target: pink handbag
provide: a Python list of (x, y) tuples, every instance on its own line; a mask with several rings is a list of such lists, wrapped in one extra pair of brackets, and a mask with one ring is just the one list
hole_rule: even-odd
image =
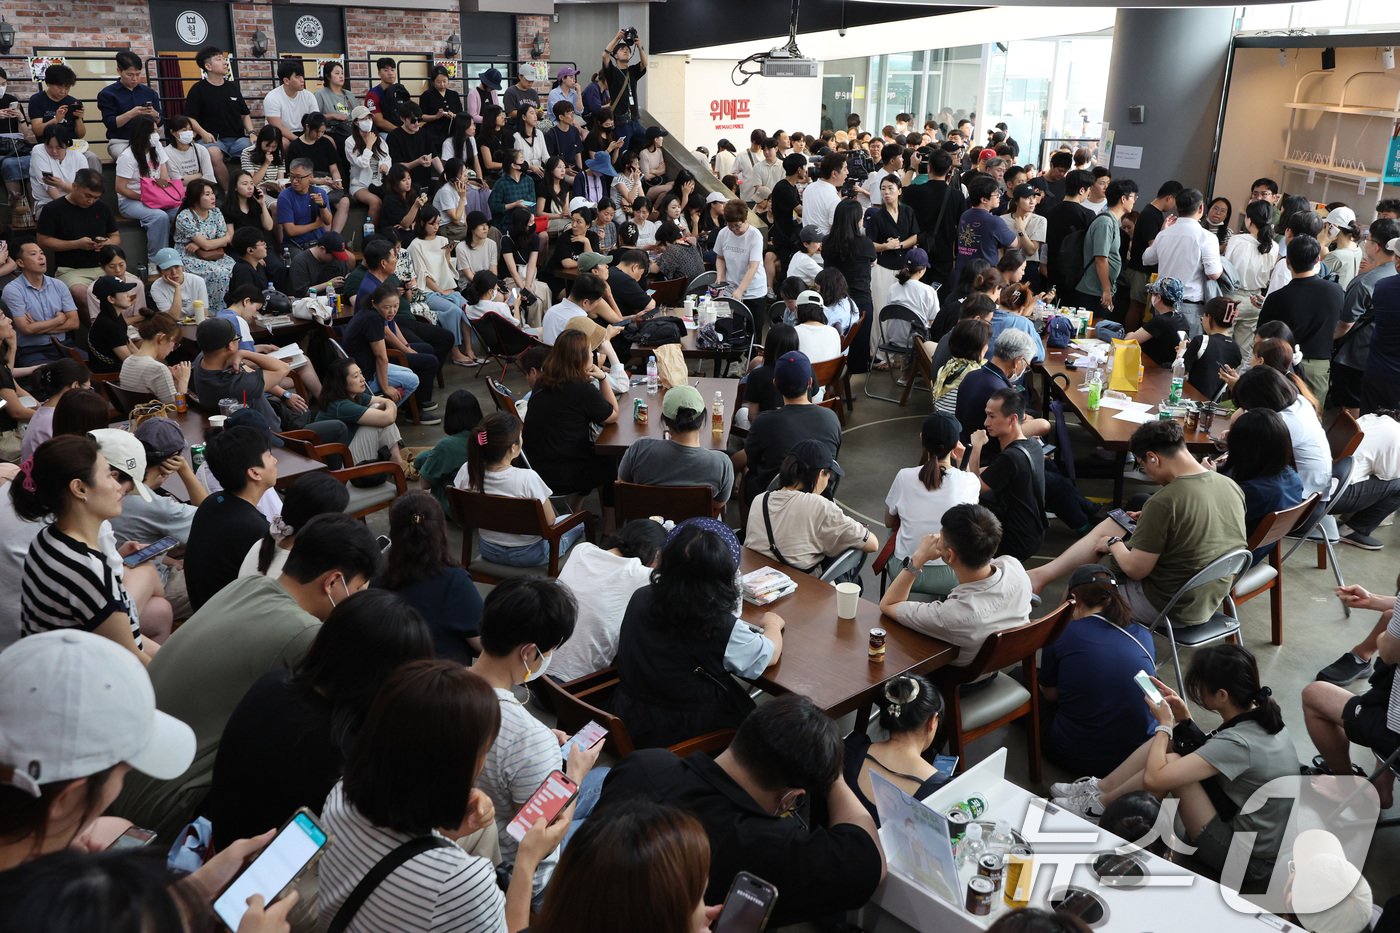
[(162, 211), (180, 208), (185, 194), (184, 182), (179, 179), (170, 180), (168, 187), (161, 186), (152, 178), (142, 177), (140, 181), (141, 202), (144, 206)]

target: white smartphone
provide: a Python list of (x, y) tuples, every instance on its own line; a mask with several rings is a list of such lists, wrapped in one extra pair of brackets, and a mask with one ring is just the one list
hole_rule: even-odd
[(247, 909), (247, 900), (254, 894), (261, 894), (266, 905), (274, 902), (319, 855), (326, 847), (330, 837), (307, 808), (300, 808), (279, 831), (267, 846), (229, 885), (214, 902), (214, 912), (230, 931), (236, 931)]
[(1155, 704), (1161, 704), (1164, 698), (1145, 670), (1140, 670), (1134, 677), (1135, 682), (1143, 693)]
[(586, 749), (591, 748), (604, 740), (608, 734), (608, 730), (595, 721), (590, 721), (563, 744), (561, 751), (563, 759), (566, 763), (575, 748)]

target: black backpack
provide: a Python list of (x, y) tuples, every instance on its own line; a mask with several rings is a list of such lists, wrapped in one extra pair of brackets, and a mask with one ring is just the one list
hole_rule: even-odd
[(681, 343), (686, 332), (684, 323), (678, 318), (670, 316), (656, 316), (642, 323), (638, 328), (635, 335), (630, 338), (634, 344), (650, 347)]

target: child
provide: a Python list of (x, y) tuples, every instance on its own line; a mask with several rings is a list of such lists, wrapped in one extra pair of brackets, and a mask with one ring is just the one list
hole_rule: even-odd
[(647, 197), (643, 196), (635, 199), (631, 206), (632, 222), (636, 224), (638, 230), (637, 247), (651, 252), (656, 247), (656, 231), (659, 223), (651, 219), (649, 201)]
[[(468, 459), (454, 480), (454, 487), (499, 496), (536, 499), (541, 502), (546, 520), (552, 523), (558, 518), (550, 501), (553, 492), (533, 469), (515, 467), (511, 462), (521, 454), (521, 421), (508, 413), (494, 412), (481, 421), (470, 434), (467, 445)], [(539, 535), (506, 534), (483, 529), (479, 533), (479, 550), (482, 558), (496, 563), (519, 567), (538, 567), (548, 562), (550, 545)], [(559, 547), (562, 556), (583, 534), (585, 528), (580, 525), (562, 534)]]
[(1184, 359), (1188, 374), (1187, 381), (1208, 399), (1216, 399), (1224, 385), (1219, 373), (1222, 365), (1237, 370), (1242, 359), (1241, 351), (1233, 338), (1234, 323), (1238, 307), (1237, 303), (1226, 297), (1222, 296), (1211, 299), (1205, 306), (1202, 315), (1203, 334), (1192, 339), (1188, 344)]
[(817, 276), (823, 270), (823, 261), (820, 255), (824, 237), (814, 225), (802, 226), (799, 236), (801, 249), (790, 260), (787, 272), (788, 276), (798, 278), (808, 283), (814, 282)]

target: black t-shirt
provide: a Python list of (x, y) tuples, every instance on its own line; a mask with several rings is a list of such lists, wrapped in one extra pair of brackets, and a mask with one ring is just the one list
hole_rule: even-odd
[(1220, 365), (1226, 365), (1236, 369), (1240, 364), (1242, 357), (1241, 351), (1231, 336), (1223, 333), (1207, 335), (1203, 334), (1190, 341), (1184, 359), (1187, 370), (1187, 381), (1209, 400), (1215, 398), (1222, 385), (1218, 372)]
[(78, 114), (74, 110), (83, 106), (74, 96), (66, 95), (60, 100), (55, 102), (48, 96), (46, 92), (42, 90), (32, 95), (28, 103), (28, 115), (31, 123), (35, 120), (51, 121), (59, 108), (65, 106), (69, 108), (65, 119), (61, 125), (67, 128), (74, 135)]
[(230, 274), (230, 282), (229, 287), (231, 291), (243, 285), (254, 285), (260, 291), (265, 291), (268, 286), (268, 281), (265, 265), (255, 266), (241, 259), (235, 259), (233, 268)]
[(785, 178), (776, 183), (771, 194), (771, 201), (773, 217), (773, 244), (784, 254), (790, 253), (799, 248), (798, 237), (799, 230), (793, 213), (801, 202), (801, 195), (796, 187)]
[(530, 235), (518, 241), (510, 235), (506, 234), (502, 236), (499, 248), (500, 256), (498, 275), (503, 278), (510, 276), (510, 272), (505, 263), (505, 258), (508, 254), (515, 263), (517, 269), (523, 275), (532, 255), (538, 250), (538, 238), (534, 235)]
[[(912, 208), (906, 205), (900, 209), (897, 221), (881, 206), (866, 224), (866, 235), (872, 243), (881, 243), (891, 238), (903, 241), (918, 234), (919, 228)], [(882, 268), (897, 271), (903, 268), (906, 249), (900, 249), (878, 251), (876, 261)]]
[[(98, 201), (88, 208), (79, 208), (65, 196), (49, 203), (40, 215), (37, 226), (37, 233), (67, 241), (77, 240), (86, 237), (110, 237), (117, 231), (116, 216), (106, 202)], [(75, 249), (55, 253), (56, 266), (60, 268), (96, 268), (99, 264), (99, 250)]]
[(555, 492), (572, 491), (587, 472), (595, 455), (591, 435), (591, 426), (605, 421), (612, 414), (612, 408), (597, 387), (588, 381), (576, 381), (554, 389), (538, 388), (531, 394), (523, 431), (523, 442), (532, 466)]
[[(439, 152), (432, 151), (432, 139), (424, 132), (408, 133), (400, 127), (389, 133), (387, 142), (391, 161), (397, 164), (408, 163), (424, 155), (438, 156)], [(434, 170), (431, 164), (426, 166), (419, 165), (411, 169), (414, 185), (418, 187), (427, 187), (433, 182)]]
[(1177, 311), (1166, 314), (1154, 313), (1154, 317), (1142, 327), (1152, 336), (1142, 344), (1142, 352), (1160, 366), (1170, 367), (1175, 360), (1177, 348), (1181, 341), (1180, 332), (1188, 332), (1188, 325), (1185, 318)]
[(1064, 201), (1057, 205), (1047, 217), (1046, 238), (1046, 256), (1055, 284), (1063, 286), (1064, 297), (1075, 287), (1086, 266), (1080, 257), (1067, 258), (1062, 264), (1059, 256), (1060, 244), (1071, 231), (1086, 230), (1097, 216), (1093, 211), (1076, 202)]
[(1051, 213), (1064, 199), (1066, 192), (1066, 179), (1062, 178), (1056, 181), (1046, 181), (1048, 192), (1044, 194), (1036, 209), (1036, 213), (1048, 218)]
[[(628, 65), (625, 74), (611, 59), (605, 69), (605, 75), (614, 113), (618, 122), (625, 120), (636, 111), (636, 90), (638, 83), (647, 71), (640, 63)], [(626, 86), (624, 89), (624, 79), (626, 79)]]
[(745, 482), (746, 495), (751, 499), (765, 490), (773, 478), (777, 475), (786, 456), (799, 441), (809, 439), (825, 441), (839, 453), (842, 438), (840, 422), (835, 412), (820, 406), (799, 404), (761, 413), (753, 422), (746, 444), (748, 477)]
[[(22, 133), (21, 120), (16, 118), (0, 119), (0, 133), (17, 134)], [(12, 94), (7, 93), (0, 96), (0, 109), (8, 109), (12, 107), (16, 107), (19, 103), (18, 99)], [(7, 156), (12, 152), (7, 148), (0, 148), (0, 153)]]
[(1048, 523), (1045, 513), (1044, 498), (1045, 494), (1044, 455), (1039, 441), (1022, 439), (1006, 447), (982, 473), (982, 479), (993, 491), (993, 510), (1002, 524), (1002, 539), (997, 554), (1011, 556), (1023, 561), (1033, 556), (1043, 540)]
[(746, 383), (744, 400), (745, 404), (754, 403), (758, 405), (760, 413), (783, 407), (784, 400), (781, 394), (776, 388), (773, 381), (774, 367), (765, 362), (750, 372)]
[(706, 829), (712, 853), (705, 903), (722, 903), (737, 873), (745, 870), (776, 885), (781, 893), (774, 907), (769, 927), (775, 928), (812, 920), (857, 908), (869, 900), (880, 880), (881, 856), (869, 833), (851, 823), (828, 826), (777, 817), (758, 805), (714, 760), (700, 752), (682, 760), (666, 749), (647, 749), (634, 752), (607, 775), (601, 801), (609, 803), (637, 796), (675, 806), (694, 814)]
[(247, 136), (242, 117), (250, 113), (237, 82), (226, 80), (216, 88), (203, 78), (193, 85), (187, 96), (186, 115), (195, 120), (207, 131), (217, 138), (231, 138)]
[[(16, 386), (12, 373), (8, 366), (0, 362), (0, 389), (15, 390)], [(0, 432), (15, 430), (19, 424), (5, 408), (0, 408)]]
[(609, 268), (609, 284), (614, 298), (621, 313), (626, 317), (644, 310), (651, 299), (638, 282), (620, 268)]
[(1149, 273), (1157, 271), (1157, 265), (1148, 266), (1142, 262), (1142, 257), (1146, 249), (1159, 234), (1165, 224), (1165, 214), (1149, 202), (1139, 215), (1131, 241), (1128, 259), (1126, 264), (1128, 268)]
[(846, 278), (850, 298), (861, 312), (871, 312), (873, 303), (871, 288), (871, 267), (877, 257), (873, 244), (868, 237), (862, 236), (852, 241), (851, 255), (835, 263), (833, 257), (827, 256), (827, 267), (837, 267)]
[[(445, 110), (456, 115), (464, 113), (461, 97), (456, 91), (449, 88), (445, 95), (439, 94), (435, 88), (429, 87), (420, 96), (420, 108), (425, 115), (440, 113)], [(439, 150), (442, 142), (450, 135), (455, 118), (443, 118), (423, 124), (422, 130), (438, 142)]]
[(411, 191), (409, 195), (409, 200), (405, 200), (396, 193), (386, 189), (383, 194), (378, 230), (388, 234), (393, 234), (397, 236), (401, 244), (405, 246), (413, 237), (412, 230), (404, 231), (395, 229), (407, 214), (411, 205), (411, 200), (415, 197)]
[(331, 166), (337, 163), (339, 159), (337, 147), (329, 137), (323, 136), (314, 143), (309, 144), (298, 138), (293, 140), (288, 146), (287, 159), (288, 165), (293, 159), (306, 158), (312, 162), (314, 174), (318, 177), (329, 177)]
[(254, 543), (262, 539), (268, 529), (268, 522), (255, 506), (237, 496), (225, 491), (211, 494), (198, 508), (192, 522), (189, 540), (186, 547), (184, 570), (188, 593), (192, 607), (197, 611), (221, 589), (236, 578), (243, 560)]
[(1330, 359), (1333, 343), (1333, 338), (1340, 316), (1345, 293), (1339, 284), (1315, 275), (1293, 280), (1282, 288), (1269, 294), (1261, 309), (1258, 322), (1260, 326), (1272, 321), (1281, 321), (1289, 327), (1305, 359)]
[(213, 823), (215, 844), (222, 847), (237, 839), (253, 837), (286, 820), (287, 815), (304, 806), (318, 812), (334, 784), (340, 778), (344, 762), (342, 752), (332, 740), (332, 707), (328, 699), (307, 685), (296, 682), (289, 670), (274, 670), (258, 679), (237, 705), (224, 728), (213, 768), (212, 785), (204, 812)]
[(376, 361), (372, 344), (385, 341), (386, 323), (382, 315), (371, 306), (356, 312), (345, 327), (343, 348), (348, 355), (356, 361), (367, 380), (374, 380), (376, 373)]
[(116, 349), (126, 347), (128, 343), (127, 328), (126, 322), (114, 313), (103, 311), (92, 320), (87, 337), (91, 353), (89, 365), (93, 372), (106, 373), (120, 372), (121, 361), (116, 354)]

